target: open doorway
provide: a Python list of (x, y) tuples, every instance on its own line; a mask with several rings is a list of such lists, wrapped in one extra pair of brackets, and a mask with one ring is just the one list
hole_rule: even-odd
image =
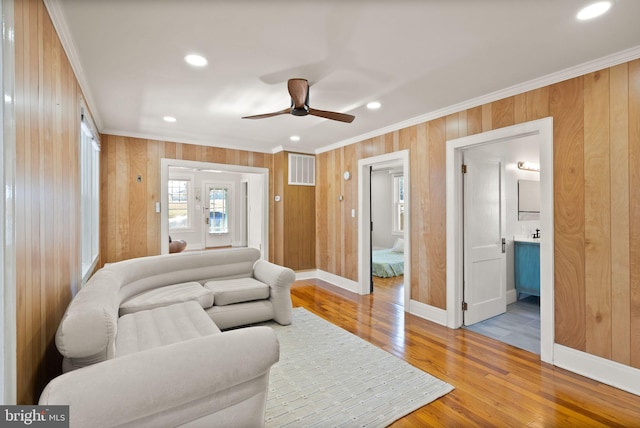
[(372, 291), (383, 293), (395, 304), (404, 305), (404, 268), (405, 264), (404, 255), (405, 251), (404, 232), (404, 226), (406, 213), (405, 206), (404, 174), (402, 161), (393, 161), (386, 163), (379, 163), (371, 166), (370, 204), (371, 228), (371, 275)]
[(248, 246), (260, 249), (264, 259), (268, 258), (268, 204), (269, 174), (268, 169), (262, 168), (169, 159), (161, 159), (161, 201), (156, 208), (161, 214), (161, 254), (169, 254), (169, 239), (186, 241), (187, 246), (186, 250), (201, 250), (210, 248)]
[[(358, 290), (359, 294), (368, 294), (375, 290), (376, 284), (385, 292), (396, 293), (398, 303), (409, 311), (410, 291), (410, 251), (409, 156), (408, 150), (396, 152), (364, 159), (358, 160), (358, 197), (359, 201), (358, 242)], [(392, 260), (387, 257), (394, 265), (381, 266), (375, 267), (372, 258), (374, 251), (380, 251), (381, 257), (394, 256)], [(386, 190), (374, 187), (377, 180)], [(377, 276), (372, 274), (375, 268)]]
[(463, 326), (470, 330), (540, 355), (540, 207), (539, 136), (532, 135), (472, 147), (462, 150), (463, 166), (463, 197), (464, 275), (463, 300), (468, 307), (463, 313)]
[(554, 321), (553, 306), (553, 287), (554, 283), (553, 270), (553, 124), (552, 117), (538, 120), (448, 141), (446, 150), (447, 162), (447, 175), (446, 179), (447, 193), (447, 325), (452, 328), (460, 328), (463, 324), (463, 284), (464, 272), (462, 180), (462, 163), (463, 151), (470, 148), (505, 141), (515, 141), (533, 136), (539, 143), (540, 167), (540, 228), (542, 232), (540, 240), (540, 353), (542, 361), (553, 362)]

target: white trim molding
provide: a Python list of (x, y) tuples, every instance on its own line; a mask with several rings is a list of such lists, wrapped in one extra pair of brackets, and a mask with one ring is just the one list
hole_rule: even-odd
[(17, 400), (17, 388), (16, 289), (15, 209), (15, 175), (16, 153), (15, 114), (15, 43), (13, 34), (14, 30), (14, 0), (1, 0), (0, 9), (2, 18), (1, 71), (1, 78), (3, 101), (0, 105), (0, 120), (2, 131), (0, 135), (0, 186), (2, 193), (0, 200), (0, 312), (0, 379), (0, 404), (15, 404)]
[(268, 202), (269, 196), (269, 169), (267, 168), (205, 162), (165, 158), (160, 158), (161, 190), (159, 198), (160, 208), (160, 224), (161, 254), (169, 254), (169, 240), (168, 213), (166, 208), (168, 205), (168, 190), (167, 185), (169, 174), (169, 167), (173, 166), (190, 168), (209, 169), (232, 173), (245, 173), (260, 174), (263, 178), (262, 189), (264, 197), (263, 202), (261, 248), (260, 247), (262, 258), (268, 260), (269, 254), (269, 206)]
[(463, 149), (495, 142), (511, 140), (528, 136), (539, 136), (540, 156), (541, 216), (541, 225), (544, 235), (540, 242), (540, 255), (541, 349), (541, 360), (553, 364), (554, 322), (554, 259), (553, 186), (553, 117), (541, 119), (447, 141), (446, 148), (446, 205), (447, 219), (446, 230), (446, 249), (447, 327), (458, 328), (463, 324), (461, 303), (463, 294), (462, 287), (463, 262), (462, 251), (462, 180), (460, 170)]
[(321, 270), (317, 270), (317, 279), (319, 279), (332, 284), (338, 287), (357, 294), (358, 292), (358, 283), (355, 281)]
[(296, 271), (295, 274), (296, 276), (295, 281), (302, 280), (315, 279), (319, 277), (318, 270), (314, 269), (312, 270)]
[(557, 344), (554, 344), (554, 365), (614, 387), (631, 393), (636, 395), (640, 395), (640, 370), (626, 365)]
[(371, 277), (371, 261), (370, 257), (371, 239), (370, 227), (371, 221), (371, 199), (369, 195), (371, 188), (369, 169), (374, 166), (392, 163), (401, 163), (404, 178), (405, 200), (405, 221), (403, 234), (405, 243), (404, 258), (404, 307), (407, 312), (409, 307), (411, 285), (410, 281), (411, 277), (411, 225), (410, 221), (411, 217), (410, 192), (411, 187), (410, 176), (410, 155), (409, 150), (402, 150), (358, 160), (357, 174), (358, 180), (358, 274), (359, 282), (358, 293), (362, 295), (369, 294)]
[(449, 115), (495, 101), (527, 92), (610, 67), (640, 58), (640, 45), (594, 60), (590, 61), (506, 88), (427, 113), (363, 134), (316, 149), (315, 153), (319, 154), (382, 135)]
[(415, 300), (410, 300), (409, 313), (438, 324), (443, 326), (447, 326), (447, 311), (436, 307), (419, 302)]
[(73, 70), (92, 115), (98, 130), (102, 129), (102, 121), (93, 96), (80, 59), (63, 12), (60, 0), (43, 0), (52, 22)]

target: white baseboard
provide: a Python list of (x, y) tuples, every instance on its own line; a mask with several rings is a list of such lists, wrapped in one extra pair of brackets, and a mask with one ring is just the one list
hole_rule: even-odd
[(311, 270), (297, 271), (295, 272), (296, 276), (296, 280), (299, 280), (314, 279), (318, 278), (318, 270), (313, 269)]
[(334, 274), (320, 270), (317, 270), (317, 278), (354, 293), (358, 294), (358, 283), (356, 282)]
[(315, 270), (296, 271), (296, 280), (313, 279), (319, 279), (329, 283), (338, 287), (358, 294), (358, 283), (340, 276), (324, 271), (317, 269)]
[(410, 301), (409, 313), (420, 317), (432, 322), (445, 326), (447, 325), (447, 313), (445, 310), (413, 300)]
[(517, 293), (515, 289), (510, 289), (506, 291), (506, 301), (507, 305), (514, 303), (517, 301)]
[(631, 393), (636, 395), (640, 395), (640, 369), (638, 369), (580, 351), (569, 348), (558, 344), (554, 344), (554, 365), (595, 380)]

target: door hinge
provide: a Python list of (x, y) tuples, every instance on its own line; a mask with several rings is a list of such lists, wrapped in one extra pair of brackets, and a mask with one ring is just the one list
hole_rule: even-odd
[(463, 301), (462, 304), (462, 309), (463, 311), (467, 311), (468, 309), (468, 305), (467, 303)]
[(467, 173), (467, 166), (466, 164), (462, 164), (462, 173), (465, 174)]

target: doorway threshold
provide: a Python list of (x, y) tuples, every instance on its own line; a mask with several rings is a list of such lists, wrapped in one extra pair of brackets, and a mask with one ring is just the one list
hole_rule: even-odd
[(522, 299), (508, 305), (506, 313), (496, 316), (463, 328), (531, 352), (540, 355), (540, 299), (536, 296), (528, 296)]

